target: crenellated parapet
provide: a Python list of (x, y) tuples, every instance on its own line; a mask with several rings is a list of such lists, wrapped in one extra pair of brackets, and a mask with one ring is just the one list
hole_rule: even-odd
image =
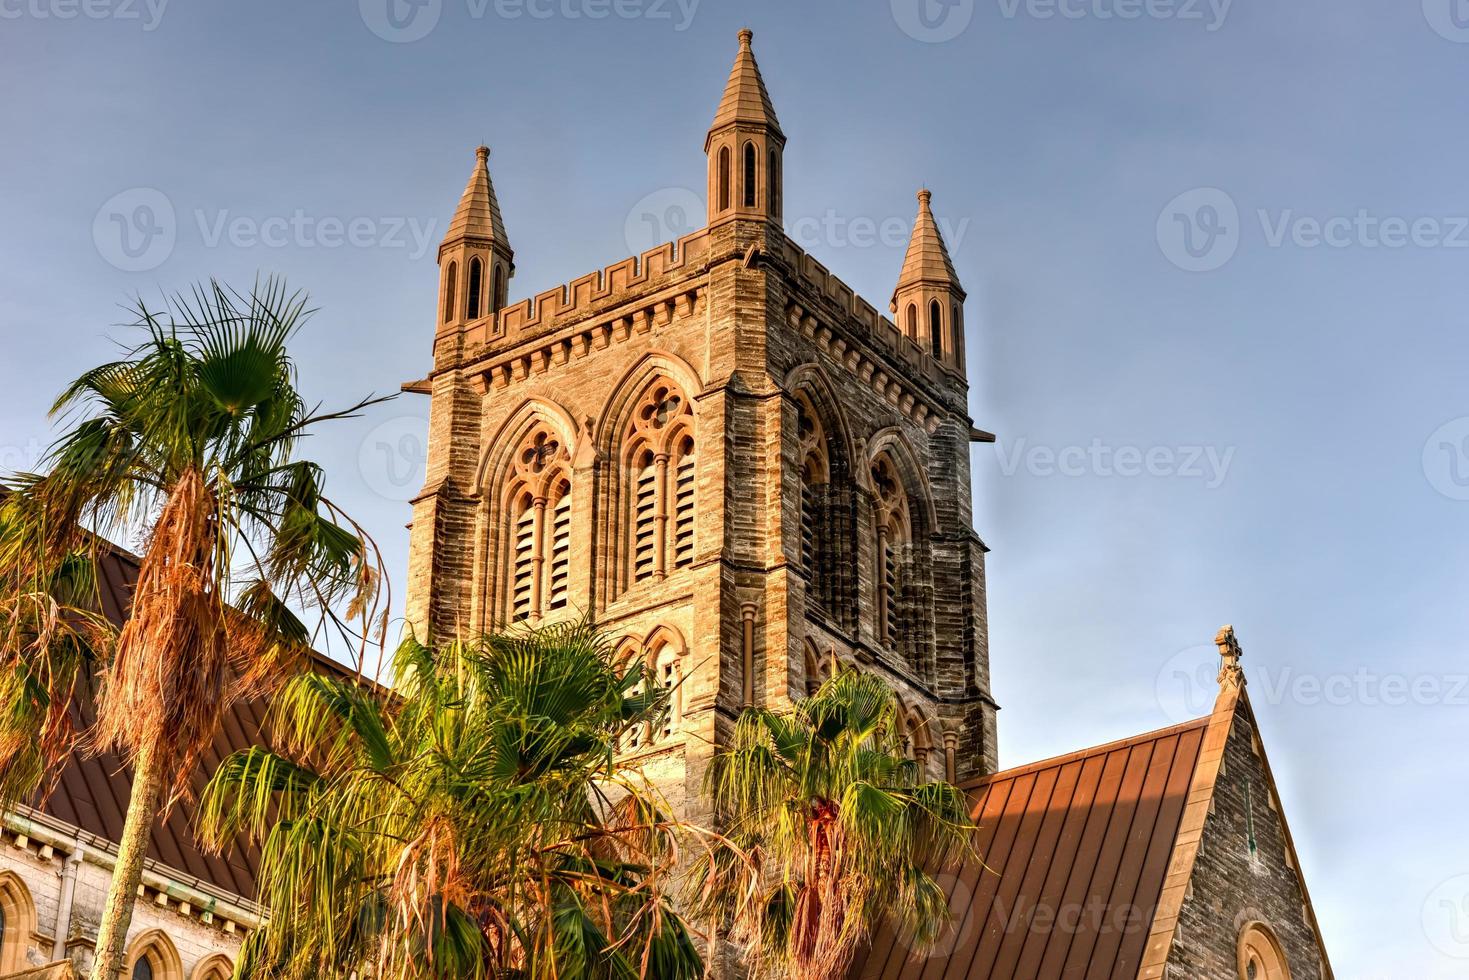
[(938, 413), (965, 410), (966, 380), (920, 344), (909, 338), (891, 321), (811, 255), (786, 238), (782, 246), (781, 262), (805, 289), (786, 306), (787, 321), (881, 395), (886, 400), (932, 430), (938, 423)]
[[(461, 365), (471, 367), (482, 361), (498, 361), (512, 352), (519, 358), (554, 357), (577, 348), (605, 347), (615, 338), (692, 311), (698, 289), (680, 287), (703, 270), (709, 254), (708, 230), (701, 230), (630, 257), (501, 309), (498, 313), (466, 324), (461, 333)], [(569, 330), (578, 324), (584, 327), (581, 332)]]

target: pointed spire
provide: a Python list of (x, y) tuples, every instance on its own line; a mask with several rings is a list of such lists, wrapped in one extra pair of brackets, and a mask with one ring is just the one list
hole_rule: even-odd
[(784, 139), (769, 95), (755, 59), (751, 45), (753, 31), (743, 28), (739, 33), (739, 49), (721, 100), (710, 128), (711, 135), (716, 131), (737, 123), (756, 125), (768, 127), (779, 139)]
[(482, 145), (476, 149), (477, 161), (446, 234), (445, 241), (466, 238), (486, 240), (498, 243), (508, 249), (509, 245), (500, 211), (488, 170), (489, 147)]
[(918, 190), (919, 209), (894, 295), (908, 287), (922, 283), (948, 287), (963, 292), (945, 244), (931, 209), (931, 193), (927, 188)]

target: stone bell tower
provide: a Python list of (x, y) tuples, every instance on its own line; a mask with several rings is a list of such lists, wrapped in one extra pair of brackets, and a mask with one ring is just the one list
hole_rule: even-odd
[(783, 234), (785, 136), (754, 55), (750, 31), (740, 31), (734, 62), (706, 137), (709, 200), (706, 228), (532, 295), (507, 296), (514, 261), (482, 149), (443, 245), (431, 373), (407, 388), (432, 396), (426, 485), (414, 502), (407, 618), (421, 636), (590, 617), (674, 693), (670, 721), (630, 744), (673, 804), (698, 814), (705, 766), (746, 704), (781, 705), (806, 694), (838, 662), (881, 674), (900, 694), (907, 750), (935, 775), (969, 776), (995, 767), (994, 702), (990, 699), (982, 543), (971, 527), (969, 444), (978, 434), (967, 415), (961, 287), (924, 193), (893, 299), (900, 323), (891, 322)]

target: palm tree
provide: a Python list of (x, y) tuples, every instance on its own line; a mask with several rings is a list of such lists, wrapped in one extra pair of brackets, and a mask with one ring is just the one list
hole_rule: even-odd
[(946, 899), (932, 874), (955, 862), (968, 846), (973, 828), (962, 792), (948, 783), (927, 781), (916, 763), (901, 756), (896, 697), (883, 680), (846, 668), (824, 683), (815, 694), (782, 711), (748, 707), (737, 721), (729, 748), (714, 757), (706, 781), (725, 840), (695, 874), (691, 903), (697, 914), (729, 927), (731, 939), (747, 948), (752, 975), (802, 980), (837, 980), (845, 975), (856, 952), (883, 914), (892, 914), (919, 948), (933, 942), (950, 916)]
[[(75, 421), (49, 451), (46, 474), (14, 477), (0, 510), (0, 763), (2, 802), (24, 800), (57, 775), (67, 756), (84, 741), (92, 751), (117, 750), (132, 767), (131, 796), (97, 945), (94, 980), (114, 980), (120, 969), (151, 826), (185, 792), (226, 705), (264, 684), (309, 646), (312, 631), (286, 604), (312, 611), (355, 643), (366, 643), (381, 571), (369, 540), (324, 497), (320, 468), (293, 455), (299, 439), (320, 422), (354, 412), (324, 413), (303, 403), (285, 346), (309, 314), (303, 296), (270, 279), (246, 295), (214, 283), (172, 298), (157, 312), (138, 302), (136, 325), (145, 336), (120, 359), (86, 372), (63, 392), (52, 410)], [(127, 620), (115, 635), (98, 614), (93, 561), (108, 538), (146, 542)], [(73, 731), (70, 710), (76, 677), (85, 669), (99, 670), (102, 683), (94, 729)], [(332, 610), (341, 607), (362, 624), (354, 630)]]
[(700, 957), (684, 924), (665, 898), (677, 858), (680, 827), (661, 816), (657, 796), (618, 756), (630, 731), (653, 722), (666, 707), (666, 693), (643, 694), (643, 667), (619, 667), (599, 633), (584, 624), (563, 624), (429, 646), (409, 637), (395, 653), (390, 694), (347, 676), (300, 675), (277, 692), (267, 722), (277, 746), (238, 752), (223, 763), (203, 795), (198, 822), (205, 841), (218, 849), (249, 840), (261, 847), (260, 899), (271, 911), (267, 923), (247, 940), (236, 975), (291, 980), (372, 976), (384, 980), (505, 977), (568, 980), (693, 980), (703, 972)]

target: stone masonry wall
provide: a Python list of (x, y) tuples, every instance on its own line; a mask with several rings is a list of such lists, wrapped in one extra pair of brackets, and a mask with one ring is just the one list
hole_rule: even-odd
[[(1188, 892), (1181, 911), (1165, 975), (1171, 980), (1235, 980), (1239, 976), (1237, 946), (1241, 930), (1257, 920), (1274, 932), (1284, 949), (1293, 980), (1329, 980), (1330, 974), (1324, 970), (1315, 928), (1300, 883), (1299, 872), (1289, 854), (1276, 800), (1260, 750), (1255, 720), (1246, 703), (1240, 703), (1225, 751), (1224, 764), (1215, 786), (1212, 809), (1206, 821)], [(1253, 853), (1249, 843), (1252, 827), (1255, 846)]]
[[(181, 965), (181, 977), (159, 977), (157, 980), (194, 980), (200, 965), (223, 956), (229, 969), (238, 955), (244, 933), (231, 925), (228, 932), (222, 919), (202, 914), (207, 910), (185, 903), (149, 888), (137, 902), (129, 934), (129, 943), (149, 932), (160, 930), (172, 945)], [(45, 855), (33, 840), (24, 847), (16, 846), (13, 835), (5, 835), (0, 847), (0, 874), (13, 873), (35, 908), (35, 930), (26, 943), (25, 962), (34, 966), (52, 962), (60, 907), (66, 857), (59, 853)], [(111, 878), (111, 868), (85, 859), (77, 865), (72, 911), (66, 942), (67, 955), (82, 976), (89, 971), (93, 961), (95, 942)], [(7, 921), (7, 930), (19, 924)]]

